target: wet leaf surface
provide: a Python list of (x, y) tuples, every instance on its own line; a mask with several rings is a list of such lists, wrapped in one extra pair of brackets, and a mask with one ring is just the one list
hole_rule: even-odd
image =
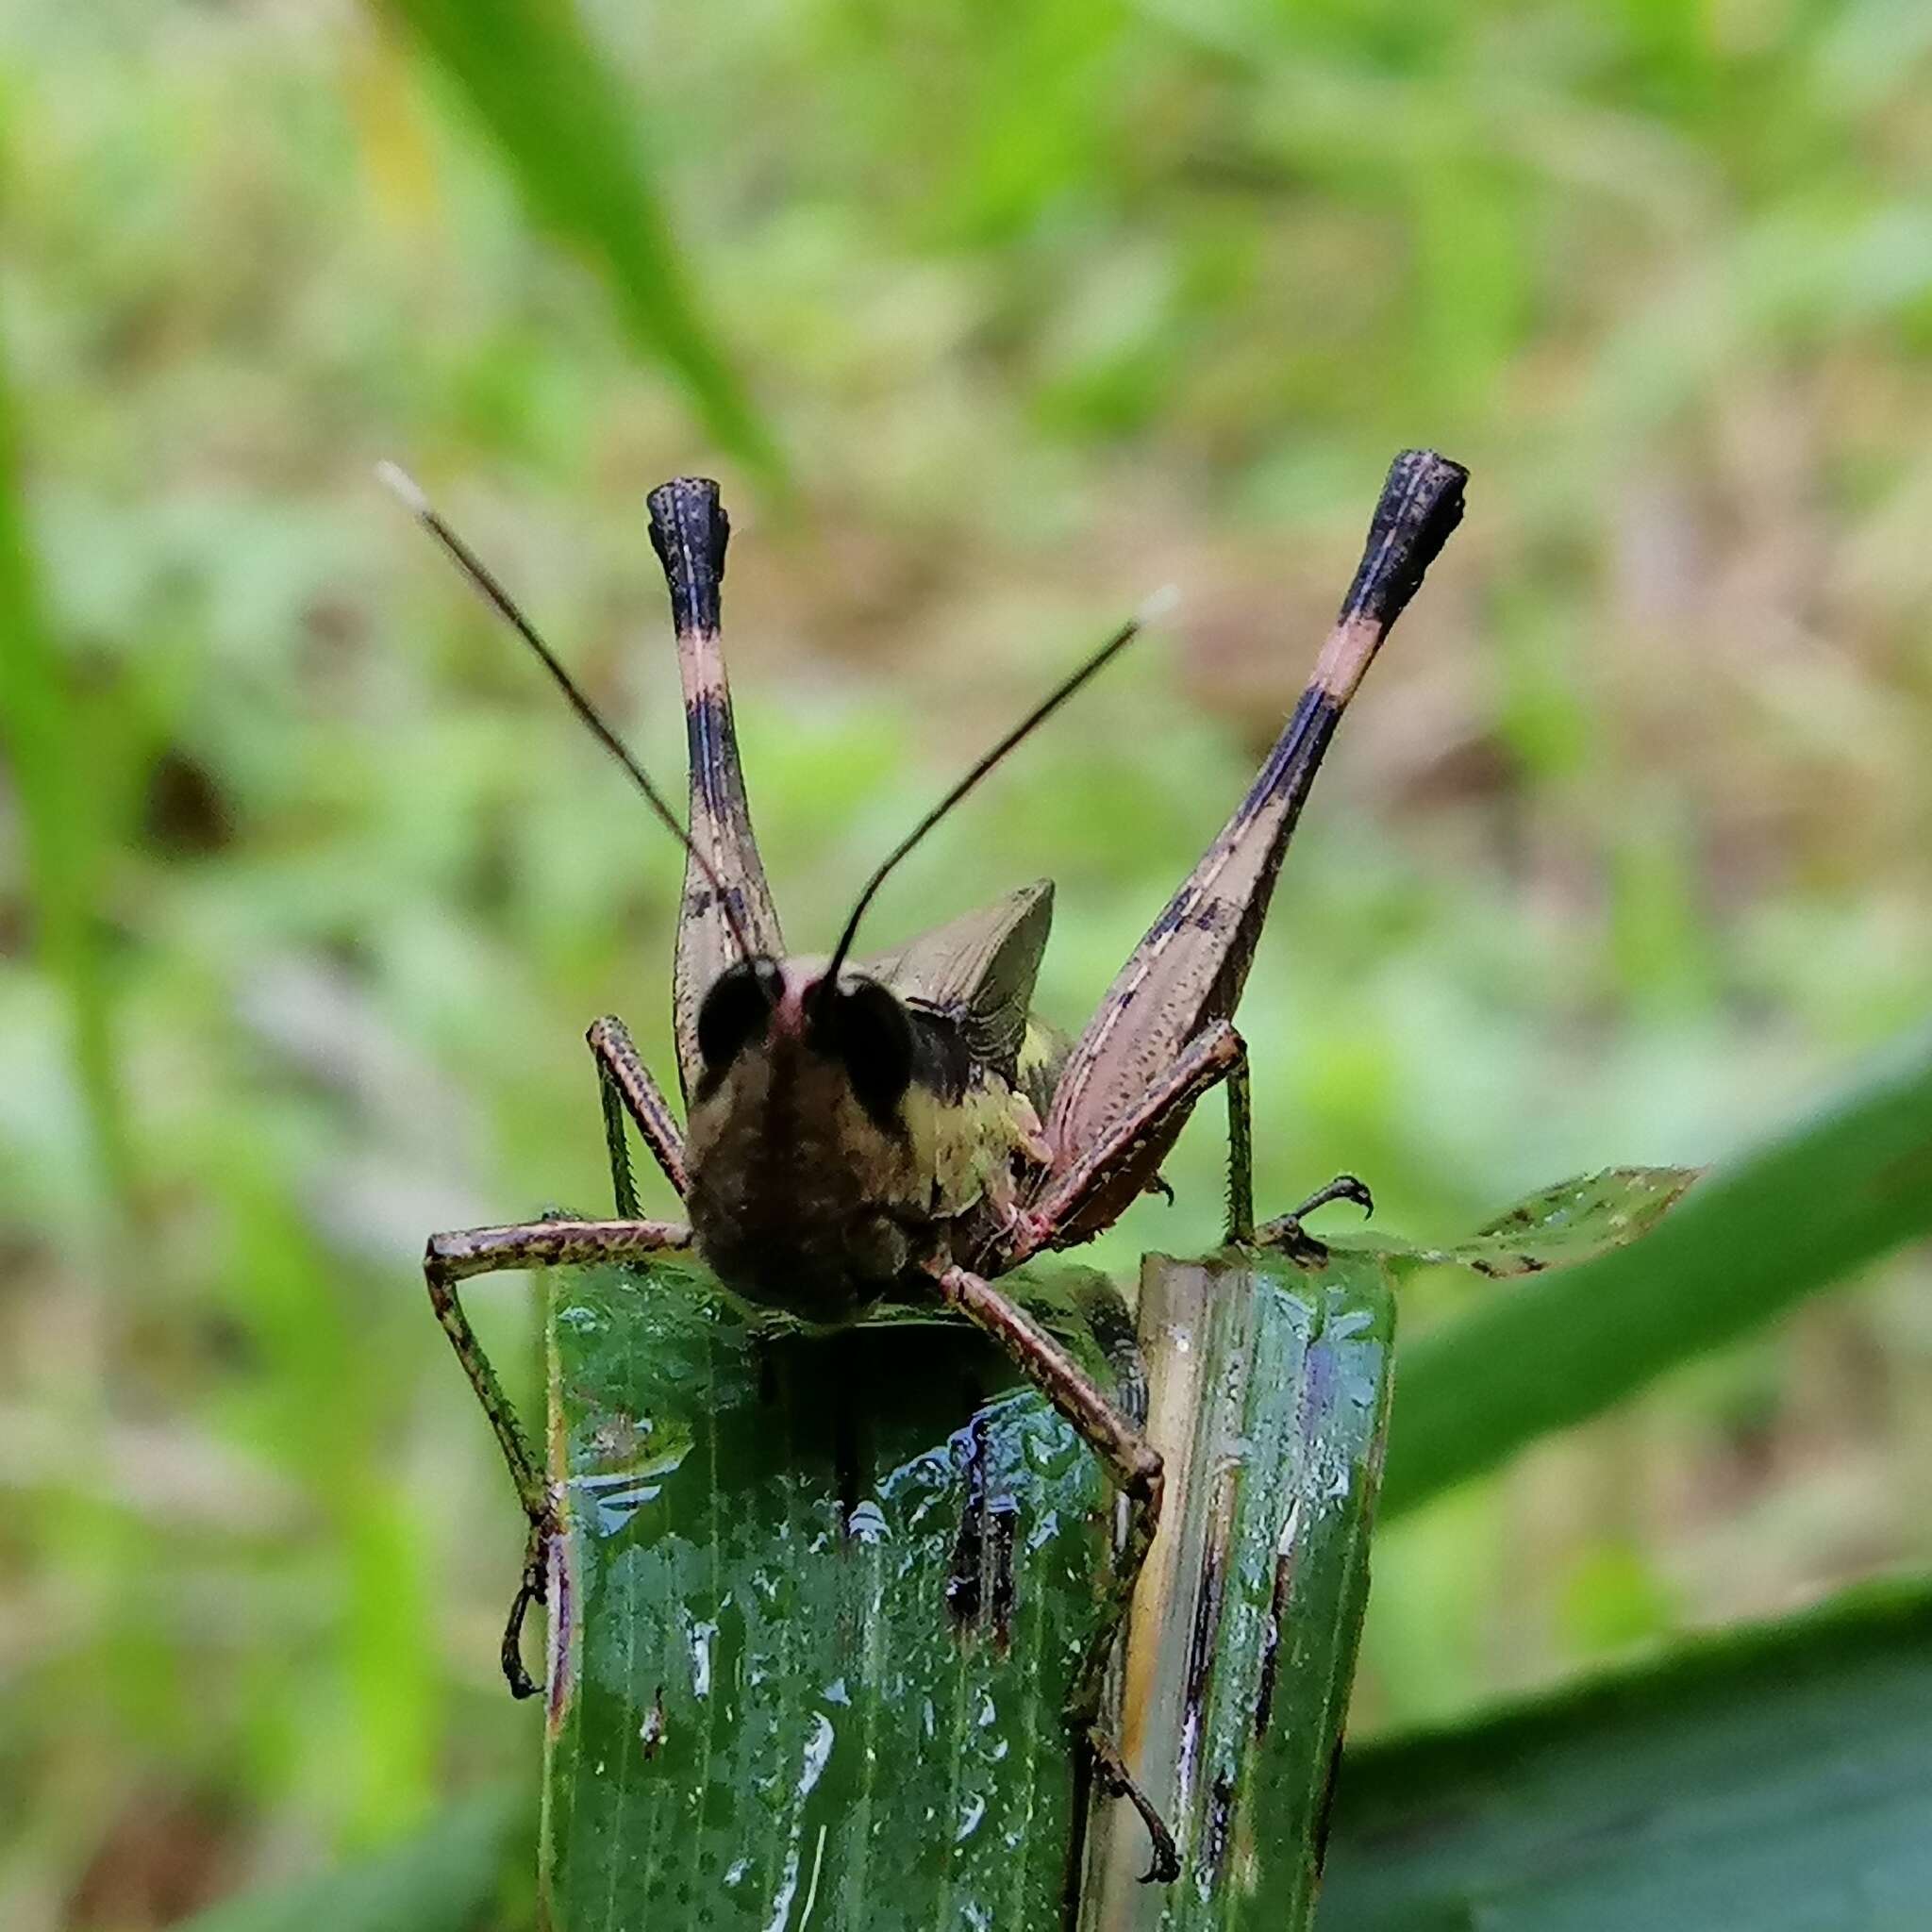
[(1166, 1890), (1136, 1884), (1141, 1850), (1121, 1811), (1096, 1819), (1097, 1865), (1105, 1874), (1085, 1924), (1189, 1932), (1251, 1927), (1284, 1932), (1307, 1924), (1318, 1885), (1330, 1776), (1341, 1738), (1368, 1583), (1370, 1537), (1389, 1403), (1394, 1301), (1382, 1267), (1371, 1257), (1338, 1254), (1318, 1270), (1269, 1256), (1187, 1262), (1150, 1257), (1141, 1278), (1141, 1332), (1149, 1357), (1151, 1422), (1169, 1461), (1168, 1524), (1142, 1582), (1126, 1666), (1124, 1738), (1145, 1786), (1172, 1819), (1182, 1852), (1182, 1879)]
[[(1171, 1456), (1169, 1523), (1138, 1609), (1124, 1738), (1129, 1761), (1181, 1839), (1188, 1868), (1176, 1888), (1140, 1888), (1149, 1840), (1130, 1807), (1100, 1798), (1091, 1835), (1061, 1709), (1092, 1619), (1115, 1510), (1093, 1458), (1061, 1421), (966, 1329), (920, 1318), (829, 1339), (759, 1338), (691, 1272), (562, 1274), (553, 1285), (554, 1453), (570, 1494), (567, 1645), (549, 1748), (542, 1881), (558, 1927), (1055, 1926), (1067, 1923), (1077, 1878), (1088, 1925), (1287, 1924), (1280, 1900), (1311, 1895), (1314, 1855), (1365, 1592), (1368, 1517), (1385, 1404), (1391, 1306), (1379, 1267), (1347, 1257), (1324, 1274), (1273, 1262), (1148, 1263), (1146, 1296), (1154, 1422)], [(1071, 1269), (1027, 1283), (1029, 1304), (1072, 1340), (1092, 1280)]]
[(828, 1338), (760, 1337), (690, 1274), (664, 1268), (641, 1276), (585, 1271), (558, 1277), (552, 1312), (557, 1454), (568, 1480), (570, 1645), (552, 1728), (546, 1790), (544, 1885), (555, 1924), (580, 1932), (618, 1926), (1052, 1925), (1067, 1890), (1078, 1795), (1061, 1708), (1091, 1627), (1108, 1521), (1099, 1469), (1074, 1435), (967, 1330), (928, 1323)]

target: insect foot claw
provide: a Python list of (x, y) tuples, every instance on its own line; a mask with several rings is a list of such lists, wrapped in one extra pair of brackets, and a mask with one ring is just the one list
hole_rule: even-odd
[(506, 1624), (501, 1649), (501, 1667), (513, 1698), (525, 1699), (537, 1695), (541, 1688), (529, 1675), (522, 1659), (522, 1634), (530, 1604), (546, 1602), (549, 1552), (552, 1539), (561, 1531), (555, 1515), (547, 1513), (532, 1521), (522, 1577)]
[(1290, 1213), (1268, 1222), (1255, 1232), (1256, 1245), (1284, 1252), (1298, 1262), (1317, 1266), (1325, 1262), (1329, 1252), (1325, 1244), (1307, 1234), (1302, 1224), (1305, 1216), (1332, 1202), (1346, 1200), (1361, 1208), (1366, 1217), (1374, 1212), (1374, 1198), (1366, 1184), (1354, 1174), (1344, 1174), (1337, 1176)]
[(1366, 1217), (1374, 1215), (1374, 1198), (1366, 1184), (1354, 1174), (1345, 1173), (1338, 1175), (1282, 1218), (1286, 1221), (1299, 1222), (1319, 1208), (1333, 1202), (1346, 1200), (1361, 1208)]
[(1374, 1213), (1374, 1197), (1366, 1183), (1351, 1174), (1338, 1174), (1316, 1197), (1297, 1211), (1304, 1214), (1327, 1200), (1347, 1200), (1360, 1207), (1366, 1219)]
[(1151, 1840), (1151, 1864), (1140, 1881), (1143, 1884), (1170, 1884), (1180, 1875), (1180, 1863), (1174, 1838), (1158, 1809), (1136, 1783), (1112, 1740), (1099, 1726), (1090, 1726), (1085, 1738), (1092, 1754), (1097, 1780), (1109, 1796), (1127, 1798), (1142, 1820)]

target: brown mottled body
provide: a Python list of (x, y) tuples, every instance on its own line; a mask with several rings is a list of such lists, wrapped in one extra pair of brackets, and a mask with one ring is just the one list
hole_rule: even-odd
[(807, 1037), (799, 974), (792, 970), (779, 1000), (766, 1051), (735, 1054), (726, 1064), (701, 1074), (692, 1098), (688, 1143), (693, 1178), (685, 1201), (702, 1254), (719, 1278), (750, 1302), (781, 1307), (818, 1326), (840, 1326), (858, 1321), (943, 1241), (937, 1228), (930, 1153), (897, 1114), (881, 1115), (862, 1103), (841, 1063), (814, 1051)]
[[(1041, 881), (858, 968), (845, 963), (861, 915), (887, 872), (1006, 752), (1128, 641), (1124, 628), (967, 774), (874, 874), (829, 960), (787, 959), (751, 826), (719, 640), (720, 583), (728, 528), (713, 483), (681, 478), (651, 492), (651, 533), (670, 588), (683, 673), (690, 753), (690, 836), (673, 1005), (688, 1128), (684, 1135), (617, 1020), (592, 1026), (620, 1220), (476, 1229), (432, 1240), (425, 1263), (432, 1299), (498, 1435), (532, 1526), (530, 1552), (503, 1652), (513, 1689), (530, 1690), (516, 1647), (525, 1607), (542, 1593), (558, 1506), (463, 1317), (455, 1284), (486, 1269), (624, 1257), (691, 1244), (735, 1294), (826, 1327), (854, 1323), (887, 1295), (935, 1294), (993, 1337), (1091, 1447), (1131, 1503), (1101, 1626), (1071, 1711), (1104, 1787), (1136, 1803), (1155, 1840), (1154, 1877), (1174, 1876), (1172, 1839), (1095, 1723), (1106, 1657), (1159, 1519), (1162, 1463), (1134, 1420), (991, 1279), (1036, 1253), (1090, 1239), (1158, 1179), (1159, 1164), (1202, 1093), (1225, 1079), (1230, 1098), (1230, 1240), (1253, 1240), (1245, 1048), (1231, 1024), (1290, 836), (1336, 724), (1373, 657), (1461, 514), (1462, 470), (1429, 452), (1410, 451), (1392, 464), (1357, 575), (1299, 704), (1248, 793), (1131, 956), (1079, 1039), (1067, 1049), (1028, 1016), (1051, 915), (1051, 887)], [(533, 645), (572, 702), (669, 823), (664, 802), (488, 573), (408, 485), (403, 493), (478, 587)], [(688, 1206), (690, 1227), (641, 1220), (625, 1141), (629, 1120)], [(1344, 1176), (1313, 1198), (1368, 1200), (1362, 1185)], [(1269, 1224), (1270, 1239), (1302, 1240), (1294, 1216)]]
[(884, 1131), (857, 1102), (841, 1074), (794, 1041), (742, 1062), (708, 1098), (701, 1094), (692, 1112), (693, 1152), (701, 1152), (686, 1204), (703, 1255), (713, 1271), (745, 1299), (786, 1309), (816, 1326), (848, 1325), (871, 1309), (933, 1245), (928, 1186), (917, 1171), (910, 1138)]

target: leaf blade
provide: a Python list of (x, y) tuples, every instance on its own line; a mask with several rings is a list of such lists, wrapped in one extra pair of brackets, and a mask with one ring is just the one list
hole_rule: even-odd
[(784, 463), (700, 308), (654, 178), (628, 125), (634, 113), (568, 8), (535, 0), (384, 0), (384, 6), (451, 76), (495, 142), (532, 213), (601, 272), (636, 342), (679, 375), (707, 428), (720, 443), (776, 487), (784, 483)]
[(1740, 1336), (1932, 1225), (1932, 1038), (1919, 1037), (1810, 1120), (1702, 1179), (1641, 1240), (1511, 1287), (1406, 1347), (1400, 1368), (1401, 1393), (1384, 1492), (1384, 1511), (1397, 1514), (1491, 1467), (1537, 1436), (1587, 1419), (1674, 1364)]
[(1169, 1462), (1164, 1530), (1137, 1600), (1125, 1667), (1124, 1742), (1145, 1790), (1167, 1815), (1181, 1851), (1182, 1877), (1169, 1889), (1140, 1885), (1141, 1851), (1120, 1812), (1097, 1815), (1084, 1925), (1091, 1932), (1291, 1932), (1309, 1924), (1321, 1871), (1329, 1780), (1341, 1738), (1368, 1587), (1369, 1543), (1390, 1396), (1395, 1303), (1384, 1268), (1373, 1257), (1335, 1255), (1320, 1269), (1267, 1254), (1186, 1262), (1150, 1256), (1141, 1274), (1141, 1329), (1150, 1373), (1150, 1428)]
[(549, 1730), (542, 1883), (554, 1924), (578, 1932), (638, 1924), (764, 1927), (815, 1904), (827, 1922), (908, 1928), (985, 1911), (992, 1924), (1053, 1923), (1065, 1890), (1077, 1799), (1073, 1753), (1060, 1712), (1091, 1629), (1108, 1512), (1098, 1465), (1030, 1390), (963, 1401), (962, 1373), (991, 1389), (999, 1373), (972, 1332), (924, 1324), (762, 1341), (710, 1295), (702, 1274), (665, 1267), (631, 1279), (605, 1271), (559, 1271), (552, 1285), (553, 1451), (569, 1497), (572, 1679)]
[(1932, 1874), (1932, 1578), (1868, 1585), (1795, 1619), (1701, 1639), (1660, 1659), (1449, 1730), (1351, 1750), (1344, 1762), (1320, 1927), (1325, 1932), (1427, 1932), (1479, 1924), (1497, 1932), (1601, 1932), (1634, 1924), (1697, 1925), (1701, 1932), (1852, 1932), (1920, 1923)]

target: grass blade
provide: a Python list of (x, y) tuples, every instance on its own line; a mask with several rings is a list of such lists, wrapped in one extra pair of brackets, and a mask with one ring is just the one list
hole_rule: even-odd
[(405, 24), (455, 81), (495, 141), (532, 213), (605, 275), (634, 340), (681, 376), (709, 431), (724, 448), (777, 485), (784, 479), (780, 457), (700, 311), (650, 171), (630, 128), (637, 115), (582, 32), (571, 8), (543, 0), (386, 0), (388, 10)]
[(1499, 1291), (1480, 1306), (1404, 1349), (1383, 1508), (1400, 1512), (1491, 1466), (1541, 1434), (1585, 1420), (1672, 1366), (1759, 1326), (1806, 1295), (1844, 1278), (1863, 1263), (1932, 1228), (1932, 1039), (1921, 1039), (1814, 1119), (1704, 1178), (1642, 1238)]
[(1346, 1234), (1327, 1239), (1337, 1250), (1380, 1256), (1399, 1276), (1416, 1266), (1439, 1265), (1461, 1268), (1495, 1280), (1540, 1273), (1548, 1268), (1574, 1265), (1625, 1245), (1649, 1231), (1695, 1182), (1698, 1171), (1679, 1168), (1617, 1167), (1580, 1176), (1537, 1191), (1464, 1240), (1444, 1248), (1431, 1248), (1382, 1234)]
[(1368, 1549), (1389, 1397), (1394, 1300), (1382, 1269), (1370, 1257), (1340, 1256), (1317, 1274), (1278, 1257), (1184, 1262), (1151, 1257), (1143, 1268), (1140, 1323), (1150, 1371), (1150, 1424), (1168, 1459), (1167, 1518), (1139, 1596), (1126, 1669), (1124, 1740), (1145, 1787), (1172, 1822), (1182, 1852), (1182, 1879), (1165, 1890), (1138, 1884), (1145, 1849), (1118, 1808), (1094, 1819), (1095, 1893), (1081, 1923), (1092, 1931), (1295, 1932), (1308, 1924), (1319, 1880), (1329, 1783), (1341, 1735), (1368, 1584)]
[(1328, 1932), (1621, 1932), (1631, 1926), (1695, 1926), (1699, 1932), (1868, 1932), (1923, 1924), (1932, 1890), (1932, 1580), (1867, 1588), (1800, 1618), (1702, 1640), (1660, 1661), (1450, 1732), (1351, 1750), (1343, 1763), (1320, 1928)]
[[(553, 1449), (571, 1498), (567, 1661), (550, 1727), (541, 1883), (558, 1932), (804, 1924), (895, 1926), (1060, 1924), (1078, 1883), (1087, 1926), (1304, 1924), (1366, 1590), (1368, 1528), (1387, 1393), (1392, 1301), (1379, 1265), (1351, 1257), (1318, 1274), (1285, 1262), (1148, 1263), (1142, 1329), (1164, 1341), (1150, 1364), (1155, 1423), (1172, 1457), (1169, 1524), (1138, 1611), (1124, 1735), (1129, 1761), (1181, 1838), (1187, 1870), (1176, 1888), (1141, 1889), (1149, 1840), (1129, 1807), (1100, 1797), (1089, 1819), (1061, 1711), (1088, 1632), (1114, 1509), (1092, 1457), (1058, 1418), (968, 1331), (924, 1320), (824, 1340), (758, 1338), (714, 1301), (697, 1271), (567, 1273), (552, 1282)], [(1028, 1304), (1076, 1342), (1090, 1277), (1072, 1270), (1026, 1283)]]
[(40, 959), (65, 997), (73, 1062), (95, 1165), (101, 1230), (119, 1236), (131, 1208), (134, 1166), (125, 1098), (115, 1060), (112, 987), (104, 961), (99, 925), (109, 844), (101, 750), (91, 742), (48, 621), (24, 510), (24, 459), (10, 378), (0, 367), (0, 621), (7, 634), (0, 654), (0, 730), (18, 799)]

